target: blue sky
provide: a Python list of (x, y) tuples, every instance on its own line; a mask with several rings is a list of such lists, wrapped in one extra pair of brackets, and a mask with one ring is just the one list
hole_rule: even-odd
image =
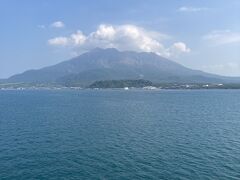
[(43, 0), (39, 1), (31, 0), (2, 0), (0, 3), (0, 20), (1, 26), (0, 37), (1, 41), (0, 46), (0, 78), (5, 78), (17, 73), (30, 69), (36, 69), (63, 61), (99, 46), (104, 48), (113, 47), (123, 50), (146, 51), (151, 51), (175, 61), (188, 67), (218, 74), (233, 76), (240, 76), (240, 0), (200, 0), (196, 1), (188, 0), (173, 0), (169, 1), (159, 0), (124, 0), (120, 1), (112, 0), (73, 0), (69, 1), (49, 0)]

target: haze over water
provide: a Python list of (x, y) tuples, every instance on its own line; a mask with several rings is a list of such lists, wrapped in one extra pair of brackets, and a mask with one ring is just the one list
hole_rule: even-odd
[(40, 91), (0, 91), (0, 179), (240, 179), (240, 120), (240, 90), (196, 90), (192, 91), (182, 90), (168, 90), (154, 91), (132, 90), (127, 91), (121, 90), (76, 90)]

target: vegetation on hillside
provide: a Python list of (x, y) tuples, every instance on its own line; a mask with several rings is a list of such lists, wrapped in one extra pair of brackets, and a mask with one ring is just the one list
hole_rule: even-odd
[(141, 88), (147, 86), (153, 86), (153, 84), (152, 82), (147, 80), (140, 79), (138, 80), (113, 80), (101, 81), (97, 81), (90, 85), (89, 88), (119, 88), (130, 87)]

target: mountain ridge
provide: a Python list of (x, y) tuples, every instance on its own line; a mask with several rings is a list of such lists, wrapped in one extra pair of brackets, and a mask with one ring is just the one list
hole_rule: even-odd
[(120, 51), (113, 48), (104, 49), (98, 48), (93, 49), (93, 50), (71, 59), (52, 66), (45, 67), (37, 70), (30, 70), (12, 76), (5, 81), (10, 82), (40, 83), (56, 83), (71, 86), (86, 86), (96, 81), (103, 80), (139, 79), (143, 79), (158, 83), (164, 82), (197, 83), (211, 83), (240, 82), (240, 78), (235, 78), (216, 75), (198, 70), (194, 70), (160, 56), (154, 53), (148, 52)]

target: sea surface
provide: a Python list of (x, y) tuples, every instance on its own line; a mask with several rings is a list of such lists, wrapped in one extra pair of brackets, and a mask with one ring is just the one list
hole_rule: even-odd
[(14, 179), (18, 180), (37, 179), (64, 179), (68, 180), (75, 179), (191, 179), (240, 179), (240, 90), (163, 90), (157, 91), (135, 90), (34, 90), (34, 91), (27, 90), (23, 91), (0, 91), (0, 180)]

